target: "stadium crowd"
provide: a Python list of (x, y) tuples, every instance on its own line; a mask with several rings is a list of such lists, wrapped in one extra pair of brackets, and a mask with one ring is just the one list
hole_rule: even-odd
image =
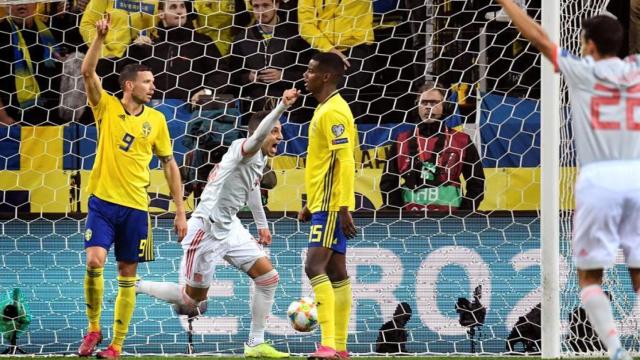
[[(71, 122), (93, 124), (93, 114), (88, 110), (79, 67), (90, 43), (95, 37), (95, 22), (110, 13), (112, 26), (97, 66), (105, 91), (120, 96), (118, 76), (126, 64), (140, 63), (151, 68), (155, 76), (155, 90), (151, 106), (177, 100), (193, 113), (189, 129), (197, 128), (209, 114), (217, 114), (220, 107), (233, 106), (245, 125), (251, 113), (272, 109), (283, 90), (293, 87), (303, 90), (303, 72), (314, 53), (331, 52), (340, 56), (346, 68), (346, 77), (339, 90), (351, 107), (357, 124), (410, 123), (419, 125), (417, 133), (403, 132), (395, 136), (390, 155), (380, 186), (385, 193), (384, 204), (396, 208), (423, 209), (431, 188), (444, 186), (451, 194), (428, 202), (430, 210), (454, 208), (476, 211), (482, 202), (484, 189), (482, 162), (473, 139), (451, 128), (475, 121), (476, 91), (500, 90), (509, 95), (537, 98), (539, 90), (538, 65), (531, 66), (536, 53), (518, 40), (515, 30), (508, 27), (508, 17), (491, 1), (394, 0), (346, 1), (328, 5), (312, 0), (120, 0), (66, 0), (50, 2), (21, 3), (0, 8), (0, 77), (5, 85), (0, 90), (0, 125), (63, 125)], [(317, 101), (311, 96), (303, 96), (286, 115), (288, 122), (305, 124), (311, 120)], [(480, 81), (481, 71), (474, 63), (482, 50), (477, 38), (490, 35), (485, 81)], [(217, 163), (226, 150), (217, 151), (215, 144), (204, 149), (211, 155), (201, 159), (187, 158), (191, 165)], [(539, 0), (518, 2), (533, 16), (539, 16)], [(431, 161), (429, 153), (448, 153), (450, 160)], [(444, 122), (452, 114), (460, 115), (457, 125)], [(466, 180), (466, 193), (462, 199), (460, 176)], [(206, 171), (191, 177), (206, 181)], [(435, 96), (439, 102), (424, 98)]]
[[(538, 66), (531, 66), (537, 53), (515, 40), (515, 31), (506, 31), (508, 20), (491, 1), (395, 0), (348, 1), (324, 7), (322, 2), (307, 0), (202, 0), (168, 1), (62, 0), (51, 2), (35, 2), (0, 6), (0, 77), (6, 85), (0, 91), (0, 124), (65, 124), (71, 121), (92, 123), (90, 111), (86, 111), (80, 79), (79, 64), (95, 34), (94, 22), (108, 12), (112, 14), (114, 31), (107, 39), (98, 70), (107, 91), (118, 94), (117, 74), (127, 63), (140, 62), (151, 67), (157, 75), (155, 100), (181, 99), (195, 104), (224, 94), (241, 100), (241, 112), (246, 113), (272, 107), (277, 94), (292, 84), (301, 90), (302, 72), (314, 52), (331, 51), (341, 56), (347, 67), (347, 80), (342, 92), (356, 116), (356, 123), (397, 123), (405, 121), (416, 104), (413, 94), (426, 80), (436, 80), (452, 90), (447, 97), (458, 103), (460, 112), (469, 119), (473, 118), (475, 89), (481, 86), (519, 96), (538, 97)], [(612, 2), (609, 9), (630, 27), (621, 55), (637, 50), (637, 1)], [(310, 120), (315, 103), (310, 95), (291, 114), (291, 121), (304, 123)], [(480, 83), (481, 73), (476, 61), (483, 50), (479, 41), (483, 34), (489, 36), (487, 83)], [(532, 16), (539, 16), (540, 0), (520, 1)]]

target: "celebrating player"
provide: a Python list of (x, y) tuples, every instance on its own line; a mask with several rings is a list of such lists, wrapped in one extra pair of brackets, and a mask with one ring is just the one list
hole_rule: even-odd
[(305, 177), (307, 203), (297, 216), (300, 221), (311, 221), (311, 228), (305, 265), (305, 271), (311, 282), (315, 295), (321, 332), (321, 343), (317, 350), (309, 358), (323, 359), (336, 357), (349, 358), (346, 346), (352, 299), (351, 283), (346, 268), (346, 256), (347, 238), (355, 238), (356, 230), (350, 213), (355, 207), (354, 185), (355, 177), (354, 149), (356, 132), (353, 116), (348, 105), (338, 92), (337, 87), (344, 75), (344, 64), (338, 55), (331, 53), (319, 53), (314, 55), (304, 75), (305, 86), (319, 102), (309, 127), (309, 139)]
[(85, 235), (86, 263), (87, 269), (84, 282), (87, 316), (89, 323), (88, 331), (78, 350), (79, 356), (90, 356), (102, 339), (100, 320), (104, 287), (103, 270), (108, 251), (115, 243), (115, 256), (118, 263), (118, 291), (114, 312), (114, 334), (111, 345), (107, 349), (97, 353), (97, 358), (114, 359), (119, 358), (135, 305), (135, 286), (137, 263), (154, 260), (153, 244), (148, 215), (148, 197), (146, 189), (149, 184), (150, 173), (148, 165), (154, 152), (160, 160), (176, 206), (175, 229), (180, 240), (186, 233), (187, 228), (179, 170), (174, 159), (166, 121), (163, 114), (143, 105), (150, 100), (154, 91), (153, 74), (145, 66), (131, 65), (124, 68), (119, 77), (123, 95), (121, 100), (104, 92), (96, 72), (96, 67), (111, 21), (108, 16), (96, 23), (97, 34), (88, 51), (82, 65), (82, 73), (89, 102), (95, 118), (98, 131), (98, 145), (95, 163), (91, 173), (87, 190), (90, 194)]
[(541, 27), (511, 0), (498, 0), (521, 33), (548, 58), (563, 75), (569, 87), (572, 113), (572, 123), (576, 141), (577, 156), (581, 167), (576, 186), (576, 210), (574, 216), (573, 256), (577, 267), (581, 292), (580, 297), (590, 322), (607, 349), (611, 359), (632, 359), (622, 347), (608, 298), (601, 288), (603, 269), (614, 265), (618, 247), (623, 249), (635, 291), (640, 291), (640, 186), (637, 179), (640, 169), (640, 122), (638, 108), (640, 104), (640, 58), (633, 56), (621, 61), (617, 56), (623, 37), (622, 25), (612, 17), (601, 15), (583, 21), (581, 36), (583, 58), (577, 57), (552, 43)]
[[(183, 252), (180, 274), (182, 286), (178, 284), (144, 281), (138, 282), (137, 291), (171, 303), (178, 313), (192, 317), (205, 312), (208, 290), (214, 274), (214, 266), (223, 259), (244, 272), (254, 280), (255, 293), (251, 301), (251, 327), (248, 341), (244, 348), (244, 357), (257, 357), (278, 358), (289, 357), (287, 353), (280, 352), (264, 341), (266, 319), (270, 315), (279, 276), (259, 244), (270, 245), (272, 240), (262, 205), (259, 184), (267, 157), (276, 156), (277, 146), (282, 139), (281, 127), (278, 120), (286, 108), (294, 104), (299, 94), (298, 89), (285, 90), (281, 103), (270, 113), (262, 111), (253, 115), (249, 124), (249, 138), (234, 141), (220, 162), (212, 172), (199, 204), (188, 223), (188, 232), (182, 244)], [(237, 213), (246, 204), (250, 207), (259, 230), (259, 238), (257, 242), (239, 220)]]

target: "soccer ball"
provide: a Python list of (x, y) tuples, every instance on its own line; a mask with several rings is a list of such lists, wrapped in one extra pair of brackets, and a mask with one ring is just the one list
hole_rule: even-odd
[(312, 299), (304, 296), (303, 298), (293, 301), (289, 306), (287, 312), (287, 316), (293, 329), (300, 332), (309, 332), (315, 330), (318, 324), (316, 305)]

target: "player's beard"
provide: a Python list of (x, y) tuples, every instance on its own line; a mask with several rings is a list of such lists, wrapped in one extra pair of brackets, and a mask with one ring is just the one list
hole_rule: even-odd
[(132, 94), (132, 98), (136, 104), (143, 105), (147, 103), (146, 98), (146, 93), (144, 96), (140, 97)]

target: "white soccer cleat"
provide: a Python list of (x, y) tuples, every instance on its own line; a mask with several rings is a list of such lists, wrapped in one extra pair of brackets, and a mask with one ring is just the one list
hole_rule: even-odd
[(633, 357), (622, 347), (618, 349), (611, 358), (611, 360), (633, 360)]

